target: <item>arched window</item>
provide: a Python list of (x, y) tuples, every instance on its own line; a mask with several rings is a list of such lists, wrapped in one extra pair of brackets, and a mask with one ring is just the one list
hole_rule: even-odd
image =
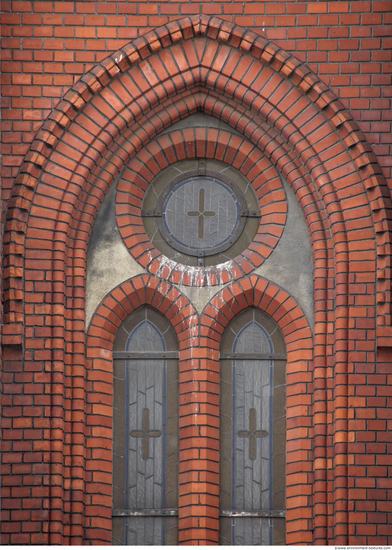
[(234, 318), (224, 332), (221, 345), (220, 420), (220, 545), (272, 545), (285, 544), (285, 472), (286, 416), (285, 345), (283, 337), (275, 322), (268, 315), (251, 307)]
[(167, 319), (149, 307), (144, 306), (133, 313), (124, 321), (117, 334), (114, 347), (113, 474), (113, 518), (112, 543), (116, 545), (172, 545), (178, 543), (178, 459), (179, 441), (178, 418), (178, 341), (174, 330)]

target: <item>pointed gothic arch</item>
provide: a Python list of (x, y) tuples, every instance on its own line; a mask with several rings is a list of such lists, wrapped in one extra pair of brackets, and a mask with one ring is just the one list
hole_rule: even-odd
[[(352, 118), (332, 92), (295, 58), (251, 32), (215, 18), (193, 17), (171, 23), (131, 43), (108, 58), (80, 80), (51, 114), (33, 143), (18, 176), (9, 209), (6, 235), (9, 288), (13, 290), (6, 294), (7, 312), (6, 321), (11, 327), (20, 323), (23, 317), (18, 299), (19, 281), (26, 266), (16, 258), (22, 257), (23, 244), (29, 248), (28, 227), (33, 226), (41, 230), (41, 239), (58, 243), (59, 261), (65, 266), (65, 248), (67, 239), (79, 249), (88, 237), (91, 222), (108, 187), (127, 161), (164, 128), (200, 109), (225, 121), (245, 136), (270, 158), (292, 185), (307, 217), (312, 194), (318, 212), (326, 211), (326, 231), (331, 231), (337, 273), (347, 259), (346, 232), (360, 219), (368, 218), (378, 243), (377, 256), (379, 260), (388, 254), (390, 204), (383, 177), (373, 153)], [(387, 326), (389, 295), (386, 285), (380, 286), (378, 326)], [(342, 202), (353, 195), (357, 196), (357, 206), (347, 215)], [(379, 330), (381, 346), (388, 329)], [(16, 326), (12, 342), (19, 342)], [(298, 186), (304, 186), (307, 191), (298, 192)], [(60, 205), (64, 205), (62, 215), (58, 215)]]
[[(314, 342), (311, 328), (301, 308), (292, 297), (276, 285), (265, 279), (253, 275), (228, 286), (214, 297), (202, 313), (200, 320), (201, 330), (207, 337), (209, 347), (220, 346), (221, 338), (229, 324), (238, 314), (254, 308), (266, 313), (279, 327), (285, 341), (287, 355), (286, 374), (287, 397), (286, 402), (287, 419), (286, 460), (286, 483), (287, 487), (286, 504), (286, 544), (312, 544), (313, 539), (309, 517), (309, 507), (313, 508), (313, 529), (317, 532), (322, 530), (325, 519), (325, 508), (328, 496), (320, 481), (317, 470), (322, 470), (326, 466), (320, 463), (316, 469), (314, 478), (311, 473), (314, 469), (311, 453), (312, 447), (322, 454), (322, 448), (319, 441), (320, 427), (324, 421), (315, 386), (319, 383), (315, 375), (317, 358), (313, 356)], [(312, 503), (310, 495), (316, 496), (318, 504)], [(315, 409), (313, 415), (308, 414), (313, 405)]]
[[(327, 432), (334, 437), (334, 460), (339, 466), (333, 471), (340, 489), (335, 491), (337, 543), (345, 544), (347, 533), (347, 385), (349, 342), (354, 340), (355, 323), (348, 320), (362, 318), (369, 326), (369, 338), (380, 347), (390, 345), (391, 285), (388, 255), (391, 249), (391, 206), (388, 192), (375, 156), (349, 113), (331, 91), (297, 59), (253, 33), (215, 18), (195, 17), (173, 22), (132, 42), (95, 67), (73, 87), (47, 119), (30, 148), (16, 180), (8, 211), (5, 233), (4, 330), (5, 357), (34, 363), (37, 369), (43, 368), (50, 387), (50, 408), (45, 421), (52, 434), (46, 469), (52, 479), (46, 495), (50, 502), (50, 543), (83, 539), (82, 480), (84, 476), (83, 413), (85, 358), (84, 293), (87, 245), (93, 221), (106, 192), (128, 162), (138, 156), (153, 172), (167, 166), (170, 150), (179, 158), (204, 156), (208, 147), (218, 151), (221, 146), (218, 135), (196, 132), (192, 139), (156, 150), (155, 137), (176, 122), (199, 110), (223, 121), (247, 139), (246, 147), (237, 154), (236, 162), (243, 167), (247, 159), (246, 148), (261, 152), (284, 175), (301, 205), (312, 241), (315, 273), (314, 401), (317, 405), (314, 442), (318, 461), (315, 467), (315, 541), (327, 541), (326, 486), (327, 477), (325, 443)], [(365, 275), (377, 289), (376, 300), (366, 308), (356, 301), (356, 290), (347, 288)], [(221, 283), (240, 281), (252, 271), (252, 258), (248, 265), (237, 258)], [(325, 412), (327, 381), (333, 385), (336, 420), (331, 424)], [(39, 336), (30, 334), (32, 325), (45, 327)], [(156, 256), (141, 258), (143, 266), (149, 268)], [(72, 501), (72, 519), (62, 503)], [(164, 278), (174, 277), (176, 266), (172, 265)], [(63, 480), (74, 480), (72, 489)], [(370, 332), (377, 329), (377, 342)], [(41, 281), (40, 291), (33, 281)], [(333, 375), (327, 370), (334, 364)]]
[[(320, 462), (316, 467), (314, 479), (311, 472), (314, 468), (310, 448), (318, 449), (319, 456), (323, 455), (319, 439), (322, 427), (325, 422), (316, 389), (318, 380), (315, 372), (317, 368), (317, 358), (313, 355), (314, 341), (311, 329), (305, 315), (294, 299), (285, 291), (269, 281), (258, 276), (250, 276), (230, 285), (216, 295), (206, 307), (200, 319), (201, 331), (208, 340), (208, 347), (219, 347), (222, 335), (232, 319), (238, 314), (252, 308), (259, 309), (269, 315), (278, 326), (285, 340), (287, 356), (286, 370), (287, 374), (287, 399), (286, 482), (287, 486), (286, 515), (287, 544), (312, 544), (313, 539), (310, 526), (307, 520), (309, 507), (313, 508), (314, 531), (322, 531), (325, 518), (325, 509), (328, 495), (320, 483), (318, 473), (326, 466)], [(317, 502), (312, 505), (308, 495), (316, 495)], [(312, 416), (308, 414), (312, 406), (316, 409)]]

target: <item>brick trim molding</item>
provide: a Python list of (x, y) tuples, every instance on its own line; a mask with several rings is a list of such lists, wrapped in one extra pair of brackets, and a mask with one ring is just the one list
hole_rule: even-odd
[[(276, 169), (265, 156), (245, 139), (223, 130), (196, 128), (198, 129), (169, 132), (151, 142), (130, 161), (117, 186), (116, 209), (118, 226), (125, 243), (133, 257), (150, 272), (173, 283), (191, 286), (212, 286), (239, 279), (261, 265), (270, 255), (278, 243), (283, 231), (287, 216), (287, 207), (285, 193)], [(245, 251), (229, 262), (207, 268), (188, 267), (169, 259), (159, 252), (150, 241), (145, 231), (141, 217), (141, 197), (155, 176), (174, 162), (196, 158), (220, 160), (238, 169), (252, 184), (259, 198), (261, 218), (259, 228), (253, 241)]]
[[(38, 200), (41, 207), (49, 190), (38, 187), (43, 198), (37, 197), (37, 182), (45, 182), (46, 173), (51, 185), (63, 189), (66, 181), (73, 181), (68, 190), (68, 198), (62, 197), (72, 211), (93, 182), (99, 191), (92, 206), (95, 210), (107, 187), (126, 160), (146, 142), (146, 133), (154, 135), (164, 122), (154, 126), (154, 118), (137, 120), (164, 100), (179, 92), (193, 102), (190, 92), (204, 86), (217, 92), (218, 112), (212, 113), (225, 119), (223, 98), (233, 99), (228, 121), (260, 147), (272, 147), (271, 155), (276, 162), (288, 143), (307, 168), (308, 173), (320, 185), (331, 176), (340, 180), (333, 203), (339, 207), (344, 198), (358, 195), (357, 204), (348, 220), (369, 218), (376, 234), (378, 262), (377, 318), (379, 345), (388, 345), (391, 334), (391, 303), (389, 255), (391, 250), (391, 207), (389, 193), (375, 157), (361, 132), (341, 103), (327, 87), (300, 62), (276, 46), (251, 32), (215, 18), (199, 16), (173, 22), (134, 41), (105, 60), (79, 81), (51, 114), (38, 133), (20, 170), (9, 206), (5, 238), (5, 317), (4, 342), (12, 345), (22, 342), (21, 326), (24, 311), (21, 305), (21, 284), (25, 267), (22, 262), (28, 215), (34, 202)], [(247, 117), (231, 116), (237, 105), (242, 116), (249, 108), (254, 121), (256, 113), (261, 120), (250, 134)], [(61, 242), (72, 217), (70, 212), (64, 219), (60, 219), (57, 240)], [(51, 203), (45, 216), (53, 220), (59, 203), (57, 198), (57, 204)], [(179, 118), (179, 114), (168, 111), (168, 125)], [(125, 146), (126, 126), (133, 137)], [(151, 83), (142, 74), (147, 67)], [(116, 139), (121, 141), (122, 151), (115, 147)], [(334, 217), (330, 213), (329, 220), (334, 231)], [(322, 192), (322, 201), (326, 201), (329, 194)], [(176, 54), (176, 64), (168, 50)], [(211, 100), (205, 111), (211, 112)], [(210, 47), (205, 51), (207, 39)]]
[[(203, 380), (208, 379), (202, 359), (203, 354), (199, 347), (199, 317), (187, 298), (172, 285), (150, 275), (143, 275), (126, 281), (113, 290), (100, 304), (91, 321), (87, 334), (86, 349), (87, 365), (86, 388), (86, 425), (91, 427), (86, 432), (86, 478), (85, 525), (84, 540), (102, 544), (111, 543), (112, 483), (112, 423), (113, 367), (112, 354), (114, 338), (124, 319), (140, 306), (147, 304), (168, 317), (178, 335), (180, 354), (180, 446), (179, 534), (180, 542), (188, 542), (192, 539), (187, 526), (196, 515), (202, 518), (203, 528), (193, 534), (195, 539), (214, 542), (214, 530), (209, 528), (214, 516), (218, 517), (215, 508), (205, 502), (207, 494), (214, 494), (214, 483), (198, 481), (198, 470), (190, 466), (191, 457), (197, 456), (198, 462), (202, 462), (208, 472), (214, 469), (209, 463), (215, 451), (215, 438), (208, 435), (209, 426), (214, 425), (216, 419), (202, 409), (203, 405), (192, 405), (192, 395), (197, 392), (200, 403), (208, 403), (208, 388), (203, 388)], [(192, 431), (189, 427), (189, 417), (198, 416), (198, 428)], [(195, 483), (187, 482), (195, 477)]]
[[(320, 489), (317, 482), (318, 466), (314, 469), (312, 443), (318, 434), (317, 425), (320, 420), (319, 414), (312, 413), (314, 391), (313, 386), (313, 340), (312, 333), (305, 315), (294, 299), (286, 292), (262, 277), (250, 276), (236, 282), (219, 292), (206, 307), (200, 318), (200, 334), (206, 347), (219, 351), (220, 340), (225, 328), (233, 317), (248, 307), (256, 307), (270, 315), (278, 324), (284, 336), (287, 350), (286, 382), (287, 386), (287, 415), (286, 510), (286, 544), (312, 544), (314, 540), (312, 530), (319, 520), (317, 503), (312, 498)], [(210, 370), (219, 371), (219, 362)]]
[(256, 276), (244, 278), (220, 291), (211, 301), (200, 317), (186, 298), (174, 286), (150, 275), (136, 277), (118, 286), (103, 300), (93, 317), (87, 335), (86, 350), (87, 362), (85, 423), (87, 427), (85, 443), (85, 541), (106, 543), (111, 541), (111, 512), (112, 508), (111, 477), (111, 431), (113, 376), (112, 352), (115, 335), (125, 318), (137, 308), (147, 304), (161, 312), (170, 320), (178, 335), (180, 347), (180, 413), (179, 538), (181, 544), (191, 544), (193, 540), (215, 545), (218, 541), (219, 522), (219, 347), (222, 334), (229, 321), (242, 310), (252, 306), (262, 309), (277, 322), (285, 337), (287, 352), (287, 544), (312, 544), (311, 516), (313, 483), (311, 441), (313, 437), (312, 405), (313, 383), (313, 340), (311, 330), (304, 314), (294, 299), (276, 285)]
[[(308, 68), (286, 52), (253, 33), (215, 18), (198, 16), (169, 23), (122, 48), (89, 72), (68, 92), (38, 132), (17, 177), (9, 205), (4, 240), (4, 386), (10, 396), (3, 410), (3, 428), (8, 442), (4, 445), (3, 474), (9, 478), (3, 490), (3, 510), (10, 526), (10, 511), (16, 505), (10, 489), (22, 485), (32, 487), (31, 497), (17, 503), (35, 530), (14, 542), (63, 544), (83, 541), (82, 484), (84, 461), (82, 450), (86, 358), (84, 325), (86, 252), (93, 220), (108, 189), (130, 160), (166, 128), (200, 110), (223, 121), (246, 138), (247, 147), (255, 147), (284, 175), (301, 205), (311, 236), (315, 268), (314, 407), (314, 543), (348, 544), (349, 474), (351, 463), (349, 434), (366, 428), (349, 412), (349, 406), (367, 409), (355, 394), (358, 381), (354, 365), (374, 362), (377, 349), (384, 360), (391, 342), (391, 201), (375, 155), (342, 103)], [(11, 463), (21, 457), (11, 450), (11, 440), (25, 452), (25, 462), (18, 475), (11, 475)], [(197, 148), (208, 142), (196, 136), (196, 157), (207, 154)], [(246, 261), (241, 265), (240, 280), (251, 272)], [(233, 273), (222, 282), (235, 286)], [(350, 538), (362, 545), (362, 538)]]

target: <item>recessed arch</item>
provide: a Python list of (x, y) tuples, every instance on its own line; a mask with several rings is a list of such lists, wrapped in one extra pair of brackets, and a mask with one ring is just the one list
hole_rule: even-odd
[[(199, 110), (224, 121), (261, 151), (287, 179), (301, 204), (312, 238), (315, 267), (315, 294), (316, 316), (314, 351), (315, 400), (318, 418), (315, 434), (317, 492), (315, 540), (326, 542), (327, 515), (325, 511), (326, 473), (325, 434), (334, 439), (335, 460), (344, 465), (335, 471), (341, 488), (332, 495), (342, 506), (336, 517), (344, 545), (347, 529), (345, 484), (347, 452), (347, 363), (350, 335), (357, 317), (377, 323), (378, 346), (389, 345), (391, 300), (389, 263), (391, 203), (378, 163), (360, 130), (335, 96), (297, 59), (253, 33), (214, 18), (194, 17), (170, 23), (123, 48), (95, 67), (69, 91), (38, 132), (17, 177), (8, 211), (5, 233), (4, 344), (17, 347), (19, 358), (50, 361), (51, 414), (57, 421), (47, 428), (52, 430), (50, 504), (52, 520), (50, 543), (62, 543), (62, 536), (82, 540), (83, 526), (78, 506), (83, 499), (79, 489), (64, 488), (62, 479), (82, 479), (84, 457), (83, 432), (85, 348), (84, 317), (84, 289), (87, 245), (94, 217), (110, 185), (128, 162), (165, 128)], [(375, 308), (377, 317), (357, 303), (353, 285), (366, 273), (372, 286), (377, 284), (377, 298), (369, 307)], [(330, 423), (325, 412), (327, 378), (333, 389), (338, 421)], [(37, 321), (47, 328), (38, 351), (26, 327)], [(64, 515), (63, 501), (72, 501), (72, 527), (64, 529), (61, 523)], [(42, 276), (45, 286), (45, 304), (32, 288), (30, 282)], [(207, 140), (201, 135), (195, 135), (196, 156), (205, 150)], [(147, 284), (148, 277), (134, 283), (142, 288)], [(103, 352), (105, 356), (105, 342), (97, 340)], [(224, 281), (233, 285), (237, 275)], [(247, 274), (240, 271), (239, 280)]]
[[(95, 524), (95, 530), (90, 527), (85, 534), (85, 540), (98, 540), (102, 543), (111, 543), (112, 509), (113, 505), (112, 492), (112, 444), (113, 434), (112, 427), (113, 411), (112, 407), (113, 391), (113, 347), (117, 333), (129, 316), (143, 306), (147, 306), (164, 316), (168, 320), (175, 331), (180, 345), (179, 359), (183, 366), (180, 375), (179, 400), (183, 404), (190, 390), (185, 380), (189, 374), (186, 357), (189, 352), (189, 330), (198, 333), (198, 316), (189, 301), (174, 287), (152, 276), (138, 276), (118, 286), (102, 301), (92, 318), (87, 334), (86, 347), (86, 385), (85, 398), (88, 405), (86, 409), (86, 424), (97, 427), (92, 429), (86, 438), (86, 456), (87, 474), (85, 479), (86, 489), (90, 495), (101, 494), (98, 511), (97, 504), (88, 499), (84, 504), (84, 514), (88, 522), (94, 522), (96, 517), (102, 518), (102, 524)], [(180, 406), (180, 429), (186, 429), (189, 413), (184, 405)], [(185, 470), (189, 459), (183, 449), (180, 453), (180, 460)], [(88, 472), (95, 472), (92, 476)]]
[[(200, 332), (206, 339), (207, 346), (214, 348), (219, 347), (225, 329), (236, 315), (250, 308), (260, 309), (272, 318), (279, 327), (285, 339), (287, 354), (287, 466), (286, 472), (287, 488), (286, 508), (287, 530), (287, 544), (311, 544), (312, 539), (310, 523), (313, 519), (315, 528), (320, 527), (319, 511), (307, 496), (318, 492), (320, 488), (312, 477), (312, 458), (309, 452), (318, 435), (317, 426), (321, 419), (321, 415), (313, 414), (313, 423), (309, 415), (309, 411), (313, 404), (310, 397), (313, 393), (314, 374), (313, 339), (311, 330), (304, 314), (294, 299), (276, 285), (260, 277), (250, 276), (230, 285), (216, 295), (205, 309), (200, 319)], [(309, 517), (308, 513), (313, 507), (313, 518)], [(298, 484), (298, 475), (304, 477)], [(298, 373), (302, 383), (298, 386)]]

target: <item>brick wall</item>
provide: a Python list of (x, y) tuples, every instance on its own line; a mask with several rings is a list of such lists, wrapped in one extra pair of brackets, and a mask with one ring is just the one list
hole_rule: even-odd
[[(111, 456), (106, 451), (112, 439), (111, 427), (100, 429), (97, 425), (107, 426), (111, 412), (105, 404), (111, 405), (112, 385), (112, 353), (114, 337), (123, 320), (136, 308), (143, 304), (150, 304), (169, 318), (177, 333), (180, 345), (180, 443), (179, 506), (182, 510), (179, 522), (179, 542), (184, 545), (203, 540), (209, 545), (218, 543), (219, 518), (219, 345), (221, 336), (229, 321), (240, 311), (250, 306), (259, 307), (277, 321), (287, 340), (288, 430), (287, 461), (288, 513), (287, 543), (312, 543), (310, 514), (311, 500), (311, 452), (308, 444), (312, 436), (309, 417), (309, 394), (311, 390), (312, 340), (310, 327), (303, 313), (293, 299), (275, 285), (267, 283), (258, 277), (245, 278), (237, 284), (231, 285), (216, 296), (200, 318), (187, 298), (170, 285), (152, 276), (135, 278), (115, 289), (103, 302), (92, 319), (87, 338), (87, 350), (86, 423), (92, 427), (87, 430), (85, 442), (86, 452), (86, 475), (85, 540), (103, 543), (110, 542), (111, 494), (111, 475), (96, 475), (101, 470), (111, 472)], [(109, 351), (108, 357), (102, 358), (101, 347)], [(96, 521), (97, 516), (106, 518), (106, 522)], [(298, 422), (302, 422), (302, 430), (298, 429)], [(297, 384), (299, 375), (303, 384)]]
[[(294, 386), (288, 402), (289, 455), (288, 526), (288, 542), (352, 544), (388, 544), (391, 540), (388, 469), (392, 466), (388, 456), (390, 412), (391, 296), (390, 288), (391, 200), (375, 159), (354, 122), (326, 86), (294, 58), (268, 42), (214, 19), (183, 20), (180, 28), (172, 24), (110, 58), (87, 75), (65, 96), (65, 91), (87, 68), (108, 55), (110, 40), (129, 40), (120, 36), (101, 38), (97, 24), (107, 33), (116, 17), (133, 18), (121, 8), (142, 10), (143, 5), (127, 3), (12, 3), (18, 14), (5, 2), (6, 18), (16, 18), (14, 32), (44, 32), (49, 8), (53, 9), (50, 40), (60, 38), (66, 50), (10, 49), (6, 91), (11, 110), (5, 109), (6, 123), (5, 188), (6, 196), (31, 141), (35, 140), (18, 175), (8, 215), (5, 239), (3, 414), (3, 542), (20, 543), (109, 542), (110, 474), (94, 448), (108, 449), (110, 419), (100, 420), (111, 393), (103, 391), (102, 405), (95, 403), (94, 370), (107, 372), (114, 331), (105, 308), (121, 312), (115, 324), (138, 303), (153, 301), (162, 312), (170, 313), (181, 337), (182, 396), (186, 405), (193, 388), (202, 390), (209, 405), (216, 401), (217, 348), (221, 331), (234, 314), (252, 304), (269, 312), (282, 327), (288, 348), (288, 382)], [(262, 247), (237, 259), (231, 272), (223, 273), (225, 288), (210, 302), (194, 327), (194, 309), (175, 287), (181, 275), (174, 265), (156, 269), (153, 256), (133, 252), (146, 273), (114, 290), (92, 319), (85, 359), (84, 288), (87, 242), (95, 214), (111, 183), (142, 145), (155, 139), (156, 127), (150, 120), (174, 122), (199, 108), (229, 124), (249, 139), (247, 145), (230, 136), (223, 145), (212, 130), (194, 132), (194, 143), (187, 132), (171, 132), (172, 147), (157, 139), (151, 149), (144, 148), (144, 165), (158, 171), (169, 158), (206, 157), (216, 151), (226, 160), (224, 146), (237, 152), (227, 156), (248, 174), (246, 148), (253, 142), (285, 177), (301, 205), (313, 245), (315, 276), (315, 327), (313, 348), (306, 320), (289, 293), (251, 274), (263, 257)], [(356, 32), (385, 30), (391, 2), (339, 3), (274, 2), (250, 5), (266, 11), (284, 8), (287, 14), (262, 14), (267, 34), (284, 30), (285, 36), (267, 36), (290, 50), (290, 17), (296, 17), (293, 33), (304, 29), (309, 41), (318, 21), (331, 33), (334, 28), (321, 17), (332, 17), (340, 9), (335, 29)], [(206, 438), (204, 455), (183, 454), (184, 468), (201, 482), (183, 485), (181, 542), (217, 541), (216, 474), (206, 484), (197, 458), (216, 463), (216, 436)], [(352, 96), (346, 98), (359, 122), (385, 140), (389, 133), (378, 133), (366, 115), (387, 116), (387, 106), (370, 111)], [(292, 45), (333, 88), (332, 75), (322, 74), (323, 62), (306, 56), (333, 54), (322, 50), (300, 50), (307, 42), (297, 37)], [(104, 17), (93, 24), (94, 37), (76, 36), (89, 28), (87, 16)], [(158, 24), (160, 19), (137, 12), (137, 24)], [(216, 410), (209, 406), (203, 430), (216, 424)], [(366, 15), (384, 16), (384, 26), (375, 22), (366, 27)], [(349, 77), (368, 75), (365, 62), (355, 72), (337, 75)], [(60, 11), (72, 9), (84, 18), (77, 32), (74, 16)], [(210, 51), (219, 52), (219, 62), (202, 52), (208, 39)], [(205, 88), (198, 82), (200, 65), (209, 77)], [(83, 50), (67, 49), (67, 40), (79, 40)], [(249, 14), (229, 16), (246, 27)], [(101, 528), (96, 518), (102, 506), (107, 520)], [(195, 427), (183, 412), (184, 427), (192, 434)], [(38, 134), (43, 117), (63, 97)], [(67, 29), (70, 21), (73, 37), (52, 36)], [(60, 96), (45, 99), (46, 85)], [(39, 22), (25, 26), (20, 23), (38, 15)], [(157, 81), (145, 78), (144, 70), (158, 74)], [(352, 27), (344, 27), (344, 17), (354, 18)], [(36, 40), (35, 36), (21, 38), (10, 35), (9, 40)], [(55, 60), (56, 50), (60, 56), (71, 54), (70, 60)], [(118, 210), (132, 224), (130, 210)], [(301, 17), (320, 18), (306, 21), (308, 26), (300, 27)], [(201, 5), (185, 4), (179, 7), (183, 11)], [(188, 503), (203, 505), (203, 515)], [(237, 4), (216, 4), (223, 11)], [(94, 8), (94, 13), (80, 14), (78, 10)], [(212, 373), (213, 384), (206, 383), (207, 371)], [(201, 287), (200, 280), (181, 282)], [(292, 16), (289, 8), (306, 10)], [(139, 94), (136, 83), (143, 84), (145, 93)], [(194, 516), (204, 519), (195, 529)], [(172, 60), (181, 56), (181, 69)], [(351, 63), (358, 51), (349, 50)], [(313, 437), (313, 455), (310, 451), (309, 437)], [(120, 34), (120, 23), (111, 29)], [(12, 83), (12, 77), (28, 80)], [(193, 347), (196, 332), (199, 346)]]
[(391, 0), (361, 1), (314, 2), (297, 0), (283, 2), (275, 0), (264, 2), (164, 2), (106, 1), (66, 2), (14, 1), (2, 0), (2, 102), (3, 114), (2, 137), (3, 171), (3, 210), (7, 208), (7, 203), (14, 178), (34, 136), (44, 120), (72, 85), (93, 66), (131, 40), (144, 34), (151, 29), (183, 16), (201, 13), (218, 16), (231, 22), (249, 28), (271, 40), (307, 64), (332, 89), (354, 116), (377, 156), (386, 178), (392, 178), (391, 120), (392, 72), (392, 4)]

